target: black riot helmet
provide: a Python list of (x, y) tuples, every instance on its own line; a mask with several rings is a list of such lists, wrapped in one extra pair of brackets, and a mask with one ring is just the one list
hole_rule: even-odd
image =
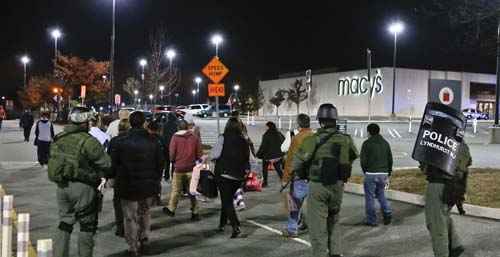
[(317, 120), (337, 120), (338, 118), (338, 113), (336, 108), (333, 104), (329, 103), (325, 103), (320, 106), (317, 113)]

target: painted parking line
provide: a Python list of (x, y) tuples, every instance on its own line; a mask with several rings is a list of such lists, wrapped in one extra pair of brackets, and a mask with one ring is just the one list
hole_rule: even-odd
[(357, 137), (358, 131), (357, 127), (356, 129), (355, 127), (354, 137)]
[(390, 128), (389, 127), (388, 131), (390, 135), (392, 138), (396, 138), (396, 137), (393, 132), (392, 132)]
[(392, 129), (394, 133), (398, 138), (402, 138), (402, 137), (399, 132), (395, 129)]
[[(269, 226), (262, 224), (259, 223), (252, 220), (246, 220), (247, 222), (264, 229), (270, 232), (283, 236), (283, 233), (280, 231)], [(307, 246), (311, 248), (311, 244), (307, 241), (299, 238), (289, 238), (292, 240)]]

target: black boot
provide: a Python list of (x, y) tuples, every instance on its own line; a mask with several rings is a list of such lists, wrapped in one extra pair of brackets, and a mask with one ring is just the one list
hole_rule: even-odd
[(233, 227), (233, 231), (231, 237), (229, 238), (233, 239), (238, 237), (241, 233), (241, 231), (239, 227)]
[(465, 251), (464, 247), (460, 246), (458, 247), (457, 247), (451, 250), (449, 256), (452, 257), (458, 257)]

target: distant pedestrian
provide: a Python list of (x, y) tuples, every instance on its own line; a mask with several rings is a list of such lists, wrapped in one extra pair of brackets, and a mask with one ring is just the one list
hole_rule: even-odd
[(116, 136), (118, 136), (119, 132), (118, 133), (118, 128), (120, 121), (125, 119), (129, 119), (130, 112), (129, 111), (125, 109), (121, 109), (118, 113), (119, 118), (118, 119), (111, 122), (108, 127), (106, 133), (112, 138)]
[(6, 113), (3, 107), (3, 106), (0, 105), (0, 130), (1, 132), (3, 120), (7, 119), (6, 118)]
[[(117, 166), (112, 164), (112, 175), (107, 179), (110, 179), (113, 189), (114, 187), (113, 194), (113, 205), (114, 209), (115, 219), (116, 228), (115, 235), (120, 237), (124, 237), (124, 218), (123, 211), (121, 205), (121, 199), (119, 193), (118, 183), (116, 183), (116, 175), (119, 171)], [(119, 124), (119, 135), (111, 140), (108, 149), (108, 153), (112, 159), (112, 163), (117, 164), (113, 160), (115, 156), (112, 155), (118, 143), (127, 133), (130, 128), (130, 124), (128, 119), (122, 119)]]
[(32, 113), (31, 110), (27, 109), (26, 109), (20, 118), (20, 126), (23, 130), (24, 134), (24, 140), (25, 142), (29, 142), (29, 140), (31, 132), (34, 122), (34, 118)]
[[(182, 195), (184, 187), (189, 192), (189, 185), (191, 180), (192, 172), (197, 160), (201, 159), (202, 153), (200, 140), (188, 127), (188, 122), (181, 120), (178, 126), (179, 131), (175, 133), (170, 142), (169, 149), (170, 160), (174, 163), (174, 169), (172, 181), (172, 188), (170, 194), (170, 200), (168, 206), (163, 208), (163, 212), (169, 216), (174, 217), (179, 199)], [(198, 204), (195, 196), (189, 195), (191, 203), (191, 221), (198, 221), (200, 218), (198, 212)]]
[(50, 150), (49, 152), (51, 142), (53, 141), (55, 135), (54, 130), (53, 124), (49, 119), (50, 114), (46, 112), (43, 112), (40, 119), (36, 124), (35, 133), (35, 144), (37, 147), (37, 155), (39, 163), (43, 166), (48, 164)]
[(233, 201), (234, 196), (245, 180), (249, 165), (250, 149), (248, 143), (243, 134), (240, 122), (236, 118), (232, 117), (227, 122), (223, 135), (219, 136), (218, 140), (211, 153), (211, 159), (216, 161), (215, 170), (215, 175), (218, 182), (222, 206), (218, 231), (223, 232), (228, 220), (232, 227), (232, 233), (231, 238), (236, 238), (241, 234), (240, 225)]
[(305, 215), (300, 215), (301, 213), (302, 207), (309, 192), (309, 187), (307, 179), (300, 179), (297, 175), (293, 173), (292, 164), (293, 158), (299, 147), (307, 137), (314, 135), (310, 127), (310, 119), (308, 115), (304, 114), (299, 114), (297, 117), (297, 123), (299, 127), (299, 132), (292, 139), (287, 153), (283, 178), (283, 187), (290, 185), (290, 191), (287, 196), (289, 212), (287, 227), (283, 232), (284, 237), (297, 237), (299, 230), (299, 222), (301, 222), (303, 227), (307, 227), (305, 220)]
[(89, 134), (91, 135), (99, 141), (103, 147), (107, 150), (110, 140), (111, 140), (109, 135), (102, 131), (100, 127), (99, 117), (96, 115), (90, 119), (90, 127)]
[(364, 174), (365, 208), (366, 216), (365, 225), (370, 226), (377, 226), (377, 218), (374, 200), (377, 199), (382, 210), (384, 225), (388, 225), (391, 223), (392, 215), (392, 210), (390, 205), (385, 196), (385, 189), (392, 171), (393, 159), (391, 148), (388, 142), (380, 134), (380, 127), (376, 124), (373, 123), (368, 125), (367, 130), (369, 137), (363, 144), (361, 149), (360, 158), (361, 167)]
[[(159, 122), (155, 120), (151, 120), (148, 124), (146, 129), (150, 135), (151, 138), (155, 140), (159, 143), (162, 154), (164, 154), (166, 146), (163, 137), (161, 137), (161, 128)], [(159, 180), (158, 183), (158, 189), (160, 193), (155, 196), (155, 198), (154, 205), (158, 205), (159, 206), (161, 202), (161, 180)], [(162, 175), (163, 173), (164, 167), (162, 167)]]
[(164, 178), (167, 182), (170, 178), (171, 172), (172, 171), (171, 167), (172, 163), (170, 160), (169, 151), (169, 146), (172, 138), (175, 133), (177, 132), (178, 128), (178, 122), (179, 122), (174, 112), (169, 112), (166, 117), (167, 117), (166, 121), (163, 124), (163, 131), (162, 135), (163, 141), (165, 144), (165, 165)]
[(129, 246), (128, 252), (130, 256), (138, 256), (145, 250), (149, 237), (151, 222), (150, 212), (155, 196), (159, 193), (158, 182), (161, 178), (161, 173), (163, 166), (163, 155), (158, 141), (153, 139), (144, 128), (145, 119), (144, 112), (136, 111), (130, 115), (130, 124), (132, 128), (125, 134), (117, 140), (113, 146), (111, 154), (112, 160), (112, 166), (116, 176), (116, 183), (115, 190), (118, 190), (118, 194), (121, 199), (121, 204), (124, 215), (124, 225), (125, 239)]
[(253, 143), (250, 137), (249, 137), (247, 128), (243, 121), (241, 119), (239, 111), (234, 111), (231, 113), (231, 117), (233, 117), (237, 118), (239, 122), (242, 129), (242, 133), (243, 135), (247, 140), (249, 144), (250, 150), (253, 156), (257, 155), (256, 154), (255, 148)]
[(427, 176), (428, 185), (425, 195), (426, 202), (425, 205), (425, 215), (426, 225), (431, 237), (433, 251), (435, 257), (459, 257), (465, 250), (458, 234), (451, 215), (451, 210), (453, 206), (460, 203), (464, 196), (468, 171), (472, 161), (468, 145), (464, 141), (459, 148), (456, 161), (457, 166), (453, 176), (434, 166), (428, 165), (420, 165), (421, 168)]
[(268, 129), (267, 130), (262, 137), (261, 144), (259, 149), (256, 154), (257, 158), (262, 159), (263, 188), (268, 186), (268, 168), (269, 164), (273, 165), (281, 181), (283, 174), (282, 168), (283, 164), (283, 158), (284, 154), (281, 150), (281, 146), (285, 139), (281, 132), (279, 132), (274, 122), (267, 122), (266, 125)]

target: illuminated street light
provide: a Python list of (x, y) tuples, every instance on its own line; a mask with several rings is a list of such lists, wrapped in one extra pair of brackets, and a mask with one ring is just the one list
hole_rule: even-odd
[(166, 56), (169, 61), (169, 67), (171, 67), (172, 66), (172, 62), (173, 60), (176, 56), (177, 55), (175, 50), (171, 49), (168, 49), (166, 52)]
[(142, 69), (141, 78), (143, 85), (144, 87), (145, 75), (145, 67), (147, 64), (147, 60), (145, 59), (140, 59), (139, 61), (139, 65), (140, 65)]
[(27, 86), (27, 66), (31, 61), (31, 59), (26, 55), (25, 55), (21, 57), (20, 61), (22, 62), (24, 69), (24, 88), (28, 87)]
[(159, 87), (160, 93), (161, 103), (159, 104), (163, 104), (163, 93), (165, 89), (165, 86), (164, 85), (160, 85)]
[(195, 77), (195, 79), (194, 80), (197, 85), (197, 93), (198, 91), (197, 99), (198, 104), (200, 101), (200, 93), (199, 95), (200, 89), (200, 84), (202, 81), (203, 80), (199, 77)]
[(216, 34), (212, 36), (211, 41), (213, 45), (214, 43), (216, 52), (216, 57), (220, 56), (218, 54), (219, 45), (223, 43), (223, 38), (220, 34)]
[(392, 103), (392, 107), (391, 116), (395, 118), (395, 102), (396, 76), (396, 72), (397, 52), (397, 40), (398, 34), (403, 32), (404, 30), (404, 25), (402, 22), (398, 21), (393, 23), (388, 27), (388, 31), (393, 34), (394, 34), (394, 43), (393, 64), (393, 82)]

